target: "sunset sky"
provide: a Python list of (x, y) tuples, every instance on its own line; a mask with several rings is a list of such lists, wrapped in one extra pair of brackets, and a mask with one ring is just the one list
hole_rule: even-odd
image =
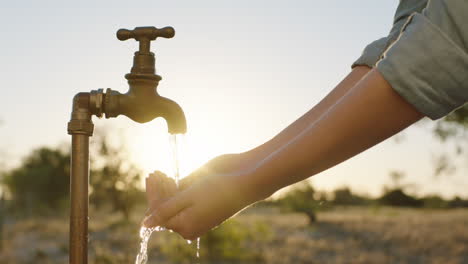
[[(224, 153), (244, 151), (269, 139), (308, 110), (329, 92), (350, 70), (350, 66), (368, 43), (383, 36), (389, 31), (397, 1), (380, 1), (370, 0), (352, 1), (334, 0), (324, 1), (224, 0), (174, 1), (106, 1), (10, 1), (3, 3), (0, 12), (2, 31), (0, 45), (2, 92), (0, 99), (0, 159), (13, 166), (34, 147), (53, 146), (69, 141), (66, 129), (74, 94), (101, 88), (111, 88), (124, 93), (128, 88), (124, 76), (131, 69), (133, 52), (137, 50), (138, 44), (133, 40), (122, 42), (116, 39), (115, 32), (120, 28), (132, 29), (137, 26), (174, 26), (177, 35), (172, 39), (159, 39), (151, 45), (156, 55), (157, 73), (163, 77), (158, 89), (159, 93), (178, 102), (185, 111), (188, 123), (186, 168), (193, 169), (214, 156)], [(383, 185), (389, 182), (389, 170), (403, 170), (407, 175), (406, 181), (417, 184), (416, 194), (439, 192), (449, 197), (456, 194), (466, 196), (467, 168), (461, 168), (455, 176), (433, 178), (433, 154), (450, 148), (441, 145), (432, 137), (427, 124), (413, 127), (406, 131), (400, 144), (391, 139), (347, 162), (314, 177), (313, 182), (318, 188), (329, 189), (346, 185), (362, 193), (379, 194)], [(125, 139), (116, 135), (116, 140), (127, 140), (131, 147), (130, 159), (136, 162), (147, 172), (156, 169), (167, 170), (170, 157), (165, 120), (159, 119), (144, 125), (134, 123), (124, 116), (113, 120), (93, 119), (98, 130), (106, 126), (125, 130)]]

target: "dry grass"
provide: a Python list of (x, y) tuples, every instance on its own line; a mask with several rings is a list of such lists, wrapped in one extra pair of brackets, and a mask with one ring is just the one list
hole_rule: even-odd
[[(237, 221), (246, 225), (261, 223), (269, 227), (271, 233), (268, 240), (254, 243), (246, 241), (245, 250), (250, 250), (260, 254), (263, 260), (257, 263), (382, 263), (468, 263), (468, 210), (423, 210), (392, 208), (336, 208), (331, 211), (318, 214), (318, 223), (309, 226), (306, 216), (299, 214), (281, 214), (276, 210), (253, 209), (245, 212), (237, 217)], [(4, 246), (0, 256), (0, 263), (67, 263), (68, 225), (66, 219), (38, 219), (8, 223), (5, 229)], [(138, 246), (138, 221), (137, 217), (130, 223), (121, 222), (116, 216), (101, 215), (91, 219), (90, 228), (90, 263), (132, 263)], [(149, 263), (171, 263), (170, 258), (162, 255), (160, 251), (166, 241), (156, 234), (151, 240), (151, 255)], [(234, 263), (221, 260), (207, 261), (202, 259), (201, 263)]]
[[(318, 223), (310, 226), (305, 225), (299, 226), (300, 221), (290, 218), (290, 222), (295, 228), (281, 228), (277, 229), (276, 241), (265, 251), (266, 263), (468, 263), (468, 210), (446, 210), (436, 211), (386, 208), (380, 209), (356, 208), (337, 208), (332, 211), (319, 214)], [(284, 225), (285, 217), (278, 217), (278, 226)]]

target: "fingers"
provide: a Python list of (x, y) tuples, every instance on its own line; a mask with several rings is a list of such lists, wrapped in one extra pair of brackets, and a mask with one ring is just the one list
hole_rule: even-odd
[(191, 202), (186, 193), (183, 192), (171, 198), (170, 198), (165, 202), (151, 211), (151, 215), (145, 218), (143, 225), (147, 227), (151, 227), (165, 225), (167, 221), (175, 216), (180, 212), (191, 205)]
[(168, 198), (172, 196), (178, 191), (177, 186), (175, 180), (171, 178), (166, 176), (163, 182), (166, 193), (165, 194), (165, 198)]
[(163, 202), (170, 198), (170, 197), (174, 196), (177, 191), (177, 187), (175, 181), (171, 178), (168, 177), (163, 173), (159, 171), (154, 171), (156, 172), (150, 174), (145, 180), (146, 184), (146, 196), (149, 203), (149, 208), (145, 214), (147, 215)]
[(149, 176), (145, 178), (146, 193), (146, 197), (148, 202), (148, 208), (145, 213), (145, 216), (149, 214), (151, 208), (155, 202), (154, 202), (157, 198), (158, 193), (157, 190), (158, 183), (157, 185), (157, 180), (154, 174), (150, 174)]

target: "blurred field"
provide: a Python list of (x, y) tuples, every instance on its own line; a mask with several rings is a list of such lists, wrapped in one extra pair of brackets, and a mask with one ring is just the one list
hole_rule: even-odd
[[(318, 213), (318, 223), (309, 224), (307, 216), (300, 214), (285, 214), (274, 208), (257, 207), (248, 210), (227, 223), (213, 233), (202, 239), (201, 263), (273, 263), (458, 263), (468, 263), (468, 209), (437, 210), (392, 208), (388, 207), (336, 207), (332, 210)], [(56, 217), (14, 221), (10, 218), (6, 224), (0, 263), (67, 263), (68, 223), (65, 217)], [(131, 222), (125, 222), (115, 215), (100, 213), (92, 213), (90, 221), (90, 263), (133, 263), (139, 242), (137, 235), (140, 214), (135, 214)], [(153, 234), (150, 243), (150, 254), (149, 263), (196, 263), (194, 245), (189, 245), (175, 234), (165, 232)]]

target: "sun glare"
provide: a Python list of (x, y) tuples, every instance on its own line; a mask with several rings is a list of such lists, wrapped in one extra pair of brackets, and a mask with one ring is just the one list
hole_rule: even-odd
[[(159, 122), (149, 122), (151, 123), (140, 125), (137, 129), (136, 133), (132, 132), (133, 135), (137, 135), (129, 140), (131, 143), (131, 148), (132, 158), (137, 165), (141, 168), (146, 175), (156, 170), (162, 171), (169, 176), (174, 177), (175, 168), (170, 136), (167, 132), (167, 127)], [(180, 179), (186, 176), (192, 171), (202, 165), (220, 151), (215, 146), (208, 144), (200, 144), (200, 140), (196, 141), (191, 138), (190, 134), (184, 135), (177, 135), (177, 149), (179, 164)]]

